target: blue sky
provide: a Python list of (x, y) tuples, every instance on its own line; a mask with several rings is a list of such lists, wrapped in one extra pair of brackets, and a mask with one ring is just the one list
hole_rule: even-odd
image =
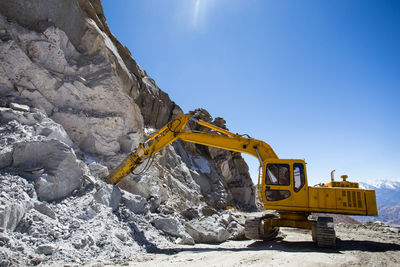
[[(104, 11), (111, 31), (129, 49), (136, 60), (168, 95), (186, 112), (200, 107), (208, 110), (213, 117), (224, 117), (230, 130), (266, 141), (272, 146), (280, 158), (300, 158), (306, 160), (309, 183), (313, 184), (329, 180), (329, 172), (335, 168), (338, 175), (348, 174), (351, 180), (399, 179), (400, 149), (400, 1), (378, 0), (294, 1), (244, 0), (102, 0)], [(256, 176), (258, 160), (246, 156), (252, 176)]]

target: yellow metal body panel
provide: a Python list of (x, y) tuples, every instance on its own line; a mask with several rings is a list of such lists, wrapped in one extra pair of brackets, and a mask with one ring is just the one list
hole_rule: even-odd
[(266, 230), (271, 229), (274, 227), (289, 227), (307, 229), (311, 230), (312, 226), (317, 222), (308, 220), (309, 213), (307, 212), (293, 212), (289, 211), (291, 212), (280, 212), (280, 217), (279, 219), (275, 218), (268, 218), (264, 219), (264, 226)]
[(264, 225), (268, 225), (268, 228), (277, 227), (286, 227), (299, 228), (311, 230), (313, 225), (315, 225), (315, 221), (306, 220), (302, 220), (282, 219), (265, 219)]
[(329, 190), (332, 188), (326, 188), (320, 187), (322, 188), (314, 187), (309, 187), (309, 205), (311, 209), (314, 208), (320, 208), (322, 207), (326, 209), (335, 209), (336, 207), (336, 197), (335, 190)]
[[(367, 215), (369, 205), (376, 202), (374, 198), (373, 202), (367, 195), (371, 190), (367, 190), (355, 188), (346, 188), (314, 187), (310, 187), (309, 193), (310, 203), (310, 210), (313, 211), (331, 213), (351, 214), (354, 215)], [(370, 203), (365, 202), (369, 198)]]
[(355, 188), (359, 188), (359, 184), (356, 182), (340, 181), (332, 181), (334, 182), (325, 183), (325, 186), (328, 187), (346, 187)]
[(365, 196), (366, 195), (367, 213), (366, 215), (371, 216), (376, 216), (378, 215), (377, 208), (376, 198), (375, 191), (373, 190), (366, 190)]

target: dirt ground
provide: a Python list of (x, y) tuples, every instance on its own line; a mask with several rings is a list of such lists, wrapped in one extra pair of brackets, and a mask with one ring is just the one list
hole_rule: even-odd
[(175, 248), (161, 249), (155, 254), (143, 254), (128, 260), (117, 260), (106, 262), (90, 262), (83, 265), (88, 266), (182, 266), (186, 265), (195, 266), (283, 266), (400, 266), (400, 239), (398, 233), (376, 231), (353, 226), (336, 226), (337, 237), (337, 249), (318, 249), (312, 241), (310, 231), (296, 229), (284, 228), (280, 229), (286, 237), (282, 239), (273, 241), (230, 241), (217, 245), (198, 244), (194, 246), (176, 246)]

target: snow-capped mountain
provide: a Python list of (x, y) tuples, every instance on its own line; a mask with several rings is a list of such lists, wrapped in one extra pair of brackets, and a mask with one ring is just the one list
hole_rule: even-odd
[(359, 182), (360, 188), (370, 189), (374, 189), (376, 193), (377, 202), (378, 208), (378, 217), (366, 217), (356, 216), (357, 219), (363, 221), (374, 221), (378, 220), (386, 223), (392, 225), (400, 225), (400, 180), (375, 180), (377, 181), (363, 182)]
[(366, 182), (360, 182), (360, 188), (370, 189), (374, 189), (376, 191), (377, 203), (378, 207), (385, 206), (400, 206), (400, 180), (376, 180), (378, 181)]

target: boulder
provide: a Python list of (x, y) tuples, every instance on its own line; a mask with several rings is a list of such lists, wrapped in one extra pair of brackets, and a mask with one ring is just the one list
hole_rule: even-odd
[(154, 227), (162, 231), (167, 234), (180, 238), (177, 242), (181, 244), (189, 244), (193, 245), (194, 241), (192, 237), (185, 231), (185, 229), (179, 220), (175, 218), (171, 217), (163, 217), (159, 216), (152, 220), (152, 223)]
[(21, 177), (33, 178), (39, 200), (51, 201), (63, 198), (69, 195), (73, 191), (82, 185), (82, 178), (83, 172), (80, 166), (80, 162), (71, 148), (57, 139), (28, 142), (22, 142), (15, 145), (13, 156), (13, 166), (19, 168)]
[(19, 203), (13, 203), (9, 201), (0, 201), (2, 202), (0, 208), (0, 227), (13, 231), (23, 217), (25, 213), (25, 212), (30, 208), (26, 207), (25, 203), (17, 202)]
[(205, 216), (211, 216), (215, 214), (218, 214), (217, 210), (209, 206), (206, 206), (201, 209), (202, 210), (202, 214)]
[[(14, 231), (16, 227), (27, 212), (33, 207), (33, 203), (34, 199), (31, 198), (36, 196), (30, 193), (34, 190), (30, 184), (24, 179), (16, 176), (4, 175), (4, 183), (3, 180), (1, 184), (0, 201), (0, 228), (7, 229), (11, 231)], [(6, 183), (8, 182), (11, 186), (7, 186)]]
[(245, 230), (244, 226), (240, 224), (236, 221), (231, 221), (227, 227), (226, 229), (230, 234), (229, 240), (244, 240), (246, 239), (244, 230)]
[(141, 134), (137, 133), (131, 133), (124, 135), (119, 138), (120, 150), (121, 152), (128, 153), (132, 152), (133, 150), (137, 148), (142, 138)]
[(186, 230), (196, 243), (211, 243), (209, 244), (221, 243), (225, 241), (230, 237), (230, 233), (226, 230), (224, 225), (218, 220), (218, 215), (205, 217), (193, 220), (189, 222), (186, 222), (185, 226)]
[[(52, 1), (47, 1), (40, 7), (33, 1), (14, 1), (6, 4), (0, 3), (1, 10), (10, 18), (14, 18), (20, 23), (38, 31), (32, 31), (8, 21), (0, 14), (0, 19), (5, 31), (13, 33), (10, 41), (0, 43), (0, 56), (2, 60), (1, 78), (0, 83), (7, 86), (1, 86), (0, 95), (6, 97), (15, 94), (33, 107), (39, 108), (54, 120), (62, 125), (72, 139), (83, 151), (95, 154), (108, 155), (114, 155), (120, 151), (119, 138), (128, 135), (132, 144), (137, 142), (141, 135), (143, 124), (141, 112), (133, 100), (130, 94), (137, 94), (138, 84), (134, 85), (132, 76), (121, 58), (115, 45), (109, 38), (113, 38), (103, 33), (92, 19), (86, 19), (78, 4), (62, 0), (59, 5)], [(70, 23), (60, 22), (62, 16), (54, 15), (59, 12), (65, 15), (67, 11), (69, 16), (82, 24), (76, 25), (72, 29)], [(124, 150), (129, 142), (123, 139)], [(53, 16), (51, 24), (46, 21)], [(138, 132), (138, 136), (129, 134)], [(47, 7), (55, 9), (49, 11)], [(42, 23), (47, 22), (46, 26)]]
[(34, 208), (34, 209), (43, 214), (53, 219), (56, 219), (56, 215), (54, 211), (49, 207), (49, 205), (43, 202), (35, 203)]
[(30, 111), (30, 107), (29, 106), (15, 103), (11, 103), (10, 105), (10, 109), (11, 108), (14, 110), (26, 112), (29, 112)]
[(98, 179), (103, 180), (109, 175), (108, 168), (105, 166), (95, 162), (88, 164), (88, 166), (90, 171), (92, 175)]
[(53, 244), (43, 244), (45, 245), (41, 245), (37, 247), (36, 252), (36, 253), (41, 254), (48, 255), (46, 256), (51, 255), (54, 253), (54, 252), (56, 248)]
[(120, 189), (116, 186), (107, 184), (103, 184), (97, 191), (94, 195), (94, 198), (97, 202), (110, 207), (115, 211), (118, 210), (119, 205), (121, 198), (122, 195)]
[(141, 196), (128, 193), (129, 192), (124, 192), (123, 197), (122, 195), (121, 201), (129, 210), (136, 214), (141, 214), (146, 215), (149, 211), (149, 207), (145, 198)]
[(0, 152), (0, 169), (10, 166), (12, 164), (12, 160), (13, 148), (9, 146), (10, 147), (4, 147)]
[(200, 213), (198, 209), (193, 208), (189, 208), (181, 212), (181, 215), (186, 219), (191, 220), (197, 218), (201, 217), (200, 216)]

